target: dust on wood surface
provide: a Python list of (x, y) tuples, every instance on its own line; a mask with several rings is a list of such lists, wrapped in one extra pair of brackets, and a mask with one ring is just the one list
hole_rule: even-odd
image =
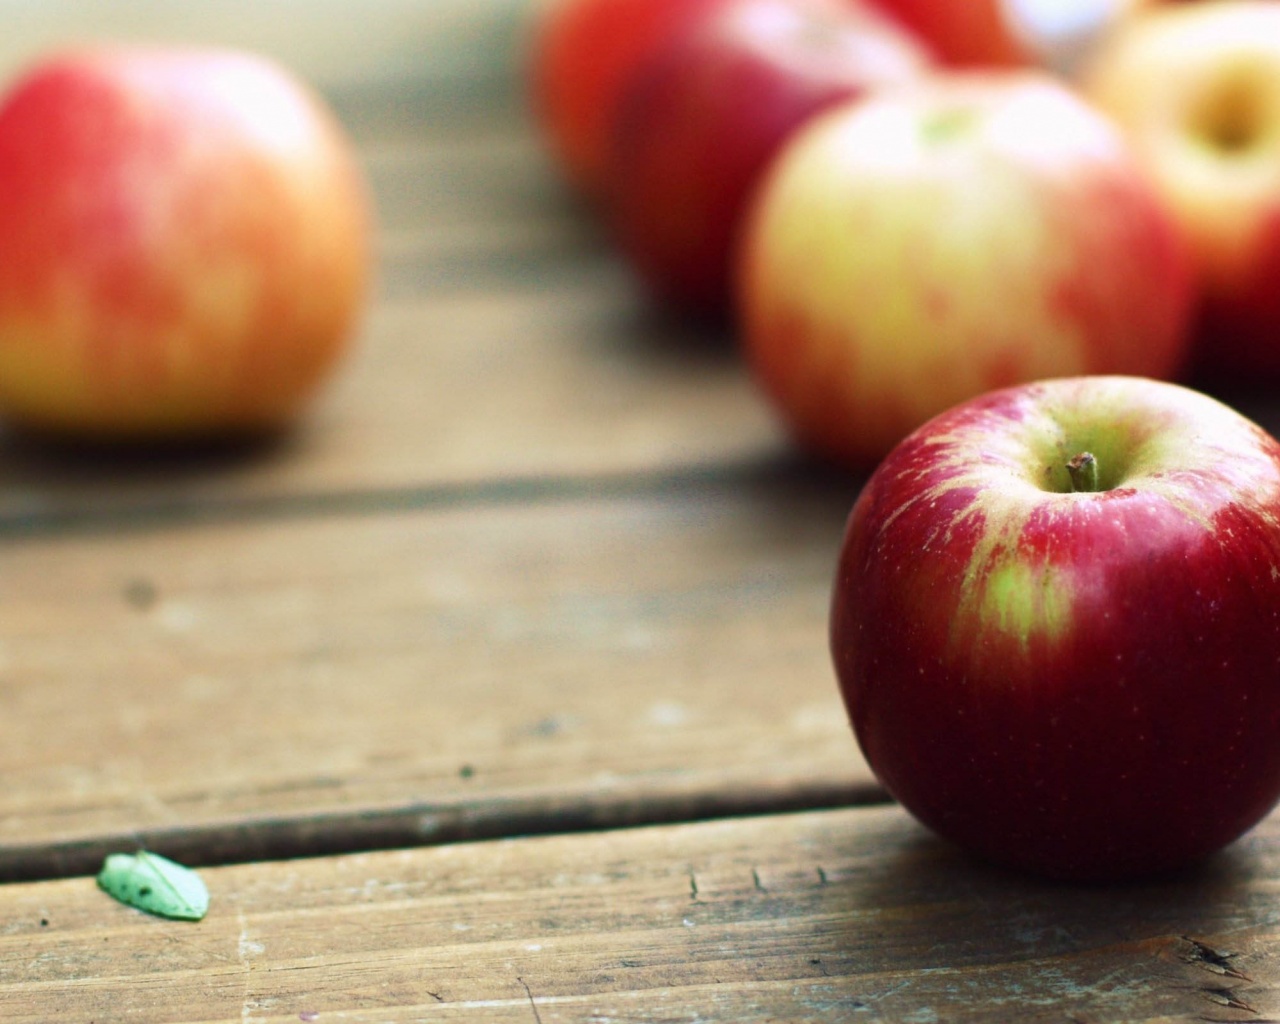
[(0, 733), (0, 878), (90, 870), (105, 846), (144, 839), (164, 852), (201, 862), (450, 839), (510, 830), (538, 831), (880, 798), (852, 740), (826, 652), (826, 602), (847, 502), (823, 480), (799, 476), (683, 480), (667, 489), (552, 495), (318, 516), (275, 515), (56, 533), (0, 544), (0, 615), (5, 663)]

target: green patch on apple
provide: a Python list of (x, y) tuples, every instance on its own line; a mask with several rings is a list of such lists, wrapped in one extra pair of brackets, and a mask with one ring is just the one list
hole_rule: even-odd
[(980, 615), (987, 627), (1015, 639), (1023, 650), (1028, 649), (1032, 636), (1043, 637), (1051, 644), (1069, 632), (1072, 605), (1069, 588), (1054, 569), (1046, 566), (1032, 567), (1013, 560), (1008, 560), (988, 571), (982, 590)]

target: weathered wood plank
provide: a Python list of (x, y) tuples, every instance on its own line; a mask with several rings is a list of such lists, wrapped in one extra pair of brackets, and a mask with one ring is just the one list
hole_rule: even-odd
[(832, 803), (876, 796), (843, 717), (826, 652), (826, 609), (835, 551), (851, 495), (841, 482), (795, 471), (766, 477), (677, 478), (663, 486), (566, 496), (522, 491), (389, 513), (262, 517), (162, 526), (121, 522), (101, 531), (66, 530), (0, 545), (0, 846), (0, 875), (30, 877), (82, 870), (108, 846), (140, 835), (199, 862), (483, 835)]
[(51, 1020), (130, 1020), (140, 1024), (430, 1021), (571, 1022), (705, 1021), (737, 1024), (866, 1020), (973, 1022), (1272, 1021), (1280, 1012), (1280, 826), (1275, 819), (1207, 867), (1178, 880), (1120, 888), (1079, 889), (1042, 885), (970, 863), (889, 807), (445, 847), (208, 870), (212, 910), (200, 925), (161, 922), (112, 903), (86, 879), (0, 887), (0, 1016), (12, 1024), (43, 1024)]

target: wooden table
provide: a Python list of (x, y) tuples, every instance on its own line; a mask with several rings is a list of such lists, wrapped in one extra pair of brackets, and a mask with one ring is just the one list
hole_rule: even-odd
[[(563, 191), (534, 138), (509, 73), (454, 83), (394, 83), (334, 92), (373, 182), (380, 213), (380, 286), (353, 358), (300, 432), (256, 450), (141, 456), (74, 455), (6, 441), (0, 452), (0, 876), (0, 1019), (11, 1024), (281, 1024), (294, 1021), (654, 1022), (899, 1021), (1259, 1021), (1280, 1019), (1280, 819), (1274, 818), (1206, 867), (1174, 882), (1108, 889), (1045, 886), (975, 864), (934, 839), (884, 798), (856, 753), (824, 648), (828, 589), (841, 527), (860, 482), (809, 463), (792, 451), (747, 378), (730, 339), (707, 337), (651, 310), (588, 217)], [(106, 853), (142, 845), (203, 868), (213, 907), (201, 924), (166, 922), (109, 901), (91, 879)]]

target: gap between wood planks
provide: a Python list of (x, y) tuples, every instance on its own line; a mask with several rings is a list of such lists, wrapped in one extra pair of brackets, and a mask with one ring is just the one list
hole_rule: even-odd
[[(33, 536), (86, 535), (214, 523), (386, 514), (426, 510), (540, 503), (567, 500), (613, 500), (636, 497), (688, 496), (744, 488), (787, 488), (830, 493), (833, 499), (851, 506), (861, 482), (802, 459), (783, 458), (722, 463), (666, 469), (568, 475), (509, 476), (482, 480), (432, 483), (421, 486), (272, 495), (243, 495), (219, 500), (203, 493), (195, 498), (176, 493), (155, 498), (39, 506), (31, 509), (0, 510), (0, 544)], [(127, 476), (131, 456), (118, 465)], [(109, 452), (100, 455), (110, 462)], [(221, 457), (215, 450), (208, 457)]]
[(616, 803), (500, 800), (464, 805), (413, 804), (380, 810), (292, 817), (170, 829), (157, 829), (98, 836), (88, 841), (0, 847), (0, 883), (41, 881), (96, 873), (108, 853), (146, 849), (195, 867), (288, 860), (499, 839), (596, 832), (888, 804), (892, 799), (877, 786), (840, 786), (818, 783), (782, 794), (742, 795), (662, 796), (640, 802), (630, 798)]

